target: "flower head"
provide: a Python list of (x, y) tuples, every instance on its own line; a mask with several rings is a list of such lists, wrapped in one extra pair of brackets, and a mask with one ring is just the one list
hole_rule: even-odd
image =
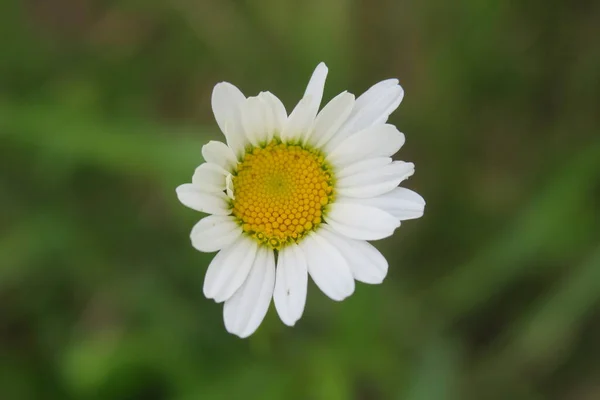
[(379, 82), (356, 99), (352, 94), (344, 92), (335, 97), (319, 112), (328, 68), (322, 63), (315, 69), (302, 99), (289, 115), (280, 100), (269, 91), (247, 98), (234, 85), (224, 82), (215, 85), (212, 97), (213, 112), (227, 143), (211, 141), (201, 149), (205, 162), (197, 168), (190, 183), (177, 187), (178, 198), (186, 206), (209, 215), (198, 222), (191, 231), (192, 246), (203, 252), (218, 252), (208, 267), (203, 288), (206, 297), (224, 303), (224, 320), (227, 331), (245, 338), (257, 329), (267, 312), (272, 297), (281, 320), (292, 327), (301, 317), (306, 301), (308, 274), (328, 297), (339, 302), (353, 293), (356, 280), (372, 284), (382, 283), (389, 265), (378, 250), (366, 241), (390, 237), (401, 221), (422, 216), (425, 203), (421, 195), (397, 185), (414, 173), (414, 164), (391, 159), (404, 143), (404, 135), (386, 121), (403, 99), (403, 91), (395, 78)]

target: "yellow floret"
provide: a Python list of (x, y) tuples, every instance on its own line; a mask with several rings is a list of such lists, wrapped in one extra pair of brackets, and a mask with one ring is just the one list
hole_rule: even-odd
[(323, 155), (297, 145), (284, 144), (274, 140), (267, 145), (251, 149), (237, 168), (237, 172), (233, 178), (235, 197), (233, 201), (233, 215), (239, 220), (243, 230), (261, 243), (277, 250), (290, 242), (297, 242), (320, 224), (323, 210), (333, 199), (333, 186), (330, 168), (325, 162)]

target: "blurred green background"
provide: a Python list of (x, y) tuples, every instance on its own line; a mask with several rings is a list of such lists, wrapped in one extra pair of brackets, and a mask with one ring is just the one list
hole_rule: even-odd
[[(409, 400), (484, 399), (600, 400), (600, 1), (518, 1), (266, 0), (0, 0), (0, 400), (50, 399), (405, 399)], [(329, 300), (311, 283), (305, 315), (293, 330), (282, 325), (272, 307), (264, 323), (248, 341), (225, 333), (221, 306), (202, 297), (203, 275), (212, 256), (193, 250), (188, 233), (200, 215), (179, 205), (173, 188), (189, 180), (206, 141), (221, 138), (210, 108), (210, 93), (216, 81), (232, 81), (248, 95), (267, 89), (281, 97), (289, 112), (301, 96), (314, 66), (322, 60), (331, 68), (324, 101), (345, 89), (358, 95), (378, 80), (398, 76), (407, 96), (391, 120), (408, 138), (397, 158), (416, 163), (416, 175), (405, 184), (428, 200), (424, 218), (404, 223), (394, 237), (375, 243), (391, 263), (388, 277), (381, 286), (358, 285), (354, 295), (340, 304)]]

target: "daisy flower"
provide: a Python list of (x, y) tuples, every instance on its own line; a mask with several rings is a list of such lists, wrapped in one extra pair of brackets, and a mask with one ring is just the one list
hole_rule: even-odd
[(367, 241), (382, 239), (391, 236), (401, 221), (422, 216), (425, 202), (419, 194), (397, 185), (414, 173), (414, 164), (391, 159), (405, 142), (404, 135), (386, 121), (403, 99), (403, 91), (396, 79), (383, 80), (357, 98), (347, 91), (337, 95), (319, 112), (328, 68), (322, 62), (315, 69), (303, 97), (289, 115), (281, 101), (270, 92), (262, 92), (253, 97), (245, 97), (239, 89), (227, 82), (217, 83), (212, 94), (212, 109), (227, 142), (211, 141), (201, 149), (205, 162), (195, 169), (191, 183), (181, 185), (176, 190), (178, 198), (185, 206), (210, 215), (200, 220), (191, 231), (191, 244), (201, 252), (218, 252), (208, 267), (203, 288), (204, 295), (218, 303), (224, 302), (224, 323), (227, 331), (242, 338), (251, 335), (264, 319), (272, 299), (283, 323), (292, 327), (300, 318), (306, 303), (308, 275), (331, 300), (340, 301), (354, 293), (355, 280), (370, 284), (382, 283), (389, 265), (379, 251)]

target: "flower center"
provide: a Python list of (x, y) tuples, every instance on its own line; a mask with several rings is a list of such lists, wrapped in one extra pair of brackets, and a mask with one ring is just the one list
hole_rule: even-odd
[(233, 215), (239, 219), (243, 230), (261, 243), (274, 249), (278, 249), (293, 241), (297, 242), (321, 223), (325, 206), (333, 200), (332, 171), (320, 153), (296, 145), (284, 144), (274, 140), (264, 147), (253, 148), (247, 152), (242, 162), (238, 165), (237, 172), (233, 179), (234, 198), (233, 203)]

